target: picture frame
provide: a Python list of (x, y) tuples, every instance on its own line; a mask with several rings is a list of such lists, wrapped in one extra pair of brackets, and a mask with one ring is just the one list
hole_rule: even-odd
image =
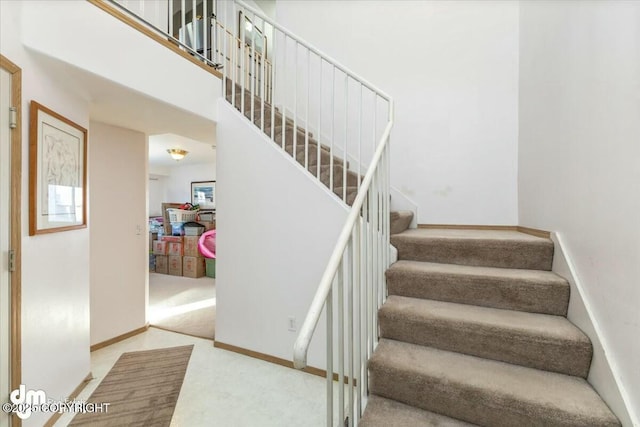
[(88, 133), (86, 129), (48, 108), (32, 100), (30, 104), (29, 129), (29, 236), (79, 229), (87, 227), (87, 139)]
[(194, 205), (199, 205), (201, 210), (215, 210), (216, 206), (215, 201), (215, 192), (216, 180), (212, 181), (201, 181), (191, 182), (191, 203)]

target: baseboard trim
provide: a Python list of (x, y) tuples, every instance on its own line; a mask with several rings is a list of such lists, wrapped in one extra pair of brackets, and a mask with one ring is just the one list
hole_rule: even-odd
[(417, 228), (424, 229), (446, 229), (469, 230), (481, 230), (516, 231), (542, 238), (550, 238), (551, 234), (549, 231), (541, 230), (528, 227), (507, 225), (475, 225), (453, 224), (418, 224)]
[(180, 332), (166, 328), (156, 325), (150, 324), (149, 327), (161, 330), (179, 334), (188, 336), (200, 339), (202, 339), (210, 341), (214, 341), (214, 339), (209, 337), (204, 337), (192, 334), (189, 334), (184, 332)]
[(551, 232), (527, 227), (519, 226), (517, 226), (517, 231), (528, 234), (538, 237), (550, 239), (551, 237)]
[[(218, 341), (214, 341), (214, 347), (233, 352), (283, 366), (288, 368), (295, 369), (292, 361), (283, 359), (273, 356), (240, 347), (228, 344)], [(307, 367), (301, 370), (314, 375), (326, 377), (326, 370), (313, 367)]]
[[(233, 352), (254, 358), (286, 367), (293, 369), (295, 369), (292, 361), (283, 359), (273, 356), (236, 346), (220, 342), (221, 341), (214, 341), (214, 347)], [(308, 366), (300, 370), (313, 375), (314, 375), (326, 378), (326, 370)], [(338, 374), (334, 373), (333, 378), (334, 381), (338, 381)], [(345, 377), (345, 382), (347, 385), (350, 381), (349, 377)]]
[(565, 278), (569, 282), (571, 289), (567, 318), (587, 335), (591, 340), (593, 351), (593, 355), (587, 380), (611, 409), (625, 427), (640, 426), (640, 415), (633, 405), (625, 386), (620, 379), (624, 377), (620, 372), (615, 360), (611, 358), (611, 351), (594, 310), (590, 299), (589, 299), (563, 237), (559, 232), (553, 232), (552, 239), (555, 245), (553, 267), (552, 271)]
[(146, 332), (150, 326), (148, 323), (146, 325), (140, 328), (136, 329), (102, 342), (90, 346), (90, 351), (92, 352), (110, 345), (119, 342), (136, 335)]
[[(82, 391), (90, 381), (94, 378), (91, 372), (90, 372), (72, 392), (68, 397), (68, 400), (72, 400), (76, 398)], [(63, 414), (59, 412), (53, 414), (47, 421), (44, 425), (44, 427), (52, 427)]]

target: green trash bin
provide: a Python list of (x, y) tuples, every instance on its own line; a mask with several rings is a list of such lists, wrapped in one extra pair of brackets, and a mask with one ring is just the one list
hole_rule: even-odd
[(215, 273), (215, 269), (216, 265), (215, 266), (216, 259), (214, 258), (205, 258), (206, 267), (205, 268), (207, 277), (215, 278), (216, 277)]

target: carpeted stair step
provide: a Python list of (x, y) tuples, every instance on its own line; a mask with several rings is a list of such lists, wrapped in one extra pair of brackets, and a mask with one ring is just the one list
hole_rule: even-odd
[[(283, 126), (282, 125), (282, 121), (278, 122), (280, 123), (275, 124), (274, 129), (274, 133), (273, 131), (274, 136), (282, 133)], [(272, 123), (268, 122), (265, 127), (264, 132), (267, 136), (271, 137), (271, 129)], [(305, 128), (298, 126), (298, 131), (303, 135), (302, 140), (303, 144), (305, 141)], [(289, 133), (293, 131), (293, 124), (289, 122), (286, 126), (286, 133)], [(309, 132), (308, 137), (309, 143), (316, 142), (313, 137), (313, 133)], [(255, 124), (259, 129), (260, 123)], [(329, 146), (325, 148), (329, 151)], [(300, 143), (300, 139), (298, 139), (298, 143)], [(326, 146), (322, 146), (323, 148)]]
[[(274, 135), (274, 140), (277, 144), (281, 145), (284, 137), (285, 145), (293, 147), (294, 143), (294, 131), (293, 133), (289, 127), (285, 132), (280, 131)], [(304, 131), (298, 130), (295, 134), (295, 139), (296, 153), (299, 151), (304, 151), (307, 142)], [(309, 138), (308, 143), (315, 148), (317, 146), (317, 142), (315, 139)]]
[(550, 270), (553, 256), (553, 242), (549, 239), (542, 238), (514, 231), (498, 230), (467, 230), (445, 229), (409, 229), (399, 234), (391, 235), (391, 242), (398, 250), (398, 259), (403, 260), (409, 260), (467, 265), (508, 268)]
[(388, 295), (395, 295), (452, 302), (521, 311), (565, 316), (567, 312), (570, 290), (568, 282), (554, 273), (548, 271), (466, 266), (460, 265), (431, 263), (405, 260), (396, 262), (386, 272)]
[[(308, 154), (307, 162), (307, 168), (314, 176), (317, 174), (318, 162), (317, 146), (313, 146), (313, 151), (310, 146)], [(321, 148), (320, 153), (320, 167), (326, 166), (330, 165), (331, 157), (330, 153), (326, 150)], [(296, 153), (297, 162), (304, 166), (305, 164), (305, 155), (304, 151), (297, 150)], [(340, 167), (343, 163), (341, 159), (334, 157), (333, 162), (334, 167), (340, 165)]]
[(397, 234), (402, 232), (408, 229), (413, 219), (414, 215), (412, 211), (392, 211), (390, 218), (390, 234)]
[[(351, 206), (355, 200), (355, 199), (357, 195), (358, 187), (356, 186), (347, 186), (346, 189), (346, 201), (347, 205)], [(341, 200), (343, 196), (344, 187), (340, 186), (338, 187), (334, 187), (333, 190), (334, 194), (336, 194)]]
[(620, 423), (600, 397), (583, 378), (569, 376), (427, 347), (382, 338), (369, 363), (370, 381), (370, 391), (374, 394), (426, 410), (485, 426), (506, 427), (521, 426), (604, 427), (615, 426), (620, 427)]
[[(331, 165), (321, 165), (320, 169), (321, 169), (320, 179), (323, 184), (328, 187), (330, 186), (331, 171), (333, 171), (333, 187), (342, 187), (344, 180), (344, 169), (342, 165), (336, 165), (334, 164), (332, 168)], [(358, 175), (351, 171), (347, 170), (346, 173), (346, 181), (348, 187), (356, 187), (358, 184)]]
[(425, 427), (473, 427), (474, 425), (438, 414), (403, 404), (399, 402), (374, 395), (370, 395), (365, 411), (359, 425), (363, 427), (414, 427), (418, 426)]
[(587, 336), (564, 317), (507, 310), (397, 296), (390, 296), (378, 312), (380, 337), (427, 346), (554, 372), (587, 378), (592, 355), (591, 343)]

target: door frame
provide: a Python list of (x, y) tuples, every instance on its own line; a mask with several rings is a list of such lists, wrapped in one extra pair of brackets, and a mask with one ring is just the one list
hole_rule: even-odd
[[(17, 389), (21, 383), (21, 258), (21, 193), (22, 171), (22, 71), (19, 67), (0, 53), (0, 67), (7, 71), (11, 74), (11, 82), (12, 86), (11, 95), (12, 104), (17, 109), (16, 120), (16, 126), (11, 132), (10, 163), (11, 161), (10, 182), (11, 187), (10, 196), (11, 203), (10, 214), (10, 245), (14, 253), (14, 269), (10, 275), (11, 308), (10, 353), (10, 381), (12, 390)], [(12, 420), (12, 427), (21, 427), (21, 420), (13, 413)]]

